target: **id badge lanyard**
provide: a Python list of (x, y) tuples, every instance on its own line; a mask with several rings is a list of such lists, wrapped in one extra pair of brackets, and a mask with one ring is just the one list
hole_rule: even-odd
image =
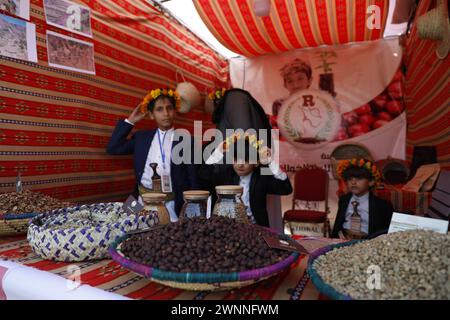
[(157, 134), (158, 132), (158, 138), (159, 144), (162, 160), (163, 169), (162, 180), (162, 188), (163, 192), (172, 192), (172, 187), (170, 175), (167, 173), (166, 166), (166, 156), (164, 148), (164, 144), (165, 138), (167, 134), (167, 131), (165, 132), (161, 143), (161, 139), (159, 130), (158, 129)]
[(159, 144), (160, 151), (162, 159), (162, 162), (164, 173), (166, 173), (166, 160), (165, 162), (166, 156), (165, 151), (163, 145), (164, 147), (164, 144), (165, 138), (167, 134), (167, 130), (164, 134), (162, 142), (161, 141), (160, 132), (159, 128), (157, 131)]

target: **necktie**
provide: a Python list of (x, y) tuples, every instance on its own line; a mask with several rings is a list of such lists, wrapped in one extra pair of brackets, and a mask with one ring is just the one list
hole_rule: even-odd
[(351, 203), (353, 207), (353, 212), (351, 216), (350, 225), (350, 230), (354, 232), (361, 232), (361, 218), (359, 213), (358, 212), (357, 207), (359, 206), (359, 202), (355, 200), (351, 202)]

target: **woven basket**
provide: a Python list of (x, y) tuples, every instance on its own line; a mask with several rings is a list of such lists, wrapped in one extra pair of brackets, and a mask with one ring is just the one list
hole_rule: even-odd
[(10, 214), (0, 215), (0, 237), (5, 236), (17, 235), (26, 234), (30, 220), (31, 218), (35, 217), (38, 213), (25, 213), (23, 214)]
[(428, 39), (432, 40), (437, 41), (436, 52), (437, 56), (441, 59), (445, 59), (447, 56), (450, 49), (450, 29), (447, 4), (446, 5), (447, 1), (443, 0), (438, 0), (435, 8), (429, 11), (417, 19), (417, 31), (420, 39)]
[[(185, 290), (196, 291), (221, 291), (234, 289), (250, 285), (274, 276), (289, 267), (296, 262), (300, 255), (299, 253), (292, 253), (289, 257), (284, 260), (272, 265), (257, 269), (240, 272), (224, 273), (192, 273), (170, 272), (157, 269), (150, 266), (141, 264), (133, 261), (124, 256), (120, 249), (122, 242), (126, 240), (129, 236), (125, 235), (113, 243), (109, 251), (112, 259), (124, 267), (153, 281), (167, 286)], [(284, 236), (288, 239), (290, 237)]]
[(330, 298), (336, 300), (353, 300), (353, 298), (343, 293), (339, 292), (330, 285), (323, 280), (315, 269), (314, 265), (314, 261), (319, 257), (327, 253), (328, 252), (341, 247), (350, 246), (361, 241), (362, 240), (354, 240), (352, 241), (346, 242), (327, 246), (319, 249), (310, 254), (309, 258), (308, 263), (307, 271), (313, 283), (318, 290), (320, 292)]
[(60, 261), (80, 261), (107, 258), (108, 254), (108, 249), (113, 242), (128, 232), (133, 230), (151, 227), (159, 223), (157, 213), (143, 216), (127, 215), (122, 209), (122, 202), (106, 203), (79, 206), (56, 210), (49, 214), (41, 214), (31, 220), (27, 238), (31, 247), (35, 253), (45, 259)]
[(332, 151), (330, 159), (331, 159), (332, 171), (333, 177), (339, 181), (339, 177), (337, 173), (337, 169), (338, 165), (341, 160), (349, 160), (353, 158), (364, 158), (369, 160), (373, 160), (371, 155), (368, 149), (362, 145), (353, 143), (351, 144), (342, 144), (337, 147)]

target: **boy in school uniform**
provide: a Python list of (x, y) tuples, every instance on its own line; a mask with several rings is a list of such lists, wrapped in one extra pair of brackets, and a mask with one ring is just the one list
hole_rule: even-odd
[(337, 169), (339, 175), (346, 183), (348, 193), (340, 197), (338, 210), (332, 234), (332, 237), (339, 237), (349, 239), (359, 239), (370, 238), (383, 233), (387, 233), (392, 216), (393, 208), (390, 203), (374, 195), (372, 191), (380, 179), (380, 174), (377, 168), (371, 161), (364, 159), (342, 160)]
[[(215, 193), (215, 187), (219, 185), (239, 185), (243, 187), (242, 201), (246, 207), (247, 215), (251, 223), (257, 224), (262, 226), (269, 227), (269, 221), (266, 203), (267, 194), (286, 195), (292, 193), (292, 187), (289, 179), (279, 166), (272, 158), (270, 149), (266, 147), (259, 148), (261, 142), (256, 141), (256, 136), (233, 135), (220, 145), (216, 149), (199, 171), (200, 180), (203, 185), (208, 186), (212, 195), (212, 204), (213, 208), (217, 199)], [(214, 166), (223, 161), (224, 156), (227, 157), (227, 152), (232, 152), (232, 163), (227, 164), (225, 171), (218, 168), (222, 166)], [(262, 174), (260, 163), (269, 168), (271, 174)], [(238, 147), (240, 138), (244, 138), (243, 147), (240, 153)], [(259, 162), (250, 160), (252, 152), (259, 158)], [(237, 141), (231, 142), (226, 142), (234, 139)], [(239, 138), (232, 138), (235, 136)]]
[[(134, 193), (136, 197), (140, 194), (147, 192), (152, 192), (152, 182), (153, 170), (150, 166), (151, 163), (157, 163), (157, 174), (161, 177), (162, 191), (168, 195), (166, 205), (172, 222), (177, 221), (183, 202), (183, 192), (187, 190), (198, 189), (196, 168), (192, 162), (188, 163), (175, 164), (172, 160), (172, 149), (178, 142), (174, 140), (174, 118), (181, 101), (177, 91), (165, 89), (156, 89), (149, 92), (139, 106), (135, 108), (128, 118), (118, 122), (114, 130), (107, 147), (107, 153), (113, 155), (120, 155), (133, 154), (136, 183)], [(156, 122), (157, 128), (149, 130), (135, 132), (131, 139), (127, 139), (134, 126), (147, 116)]]

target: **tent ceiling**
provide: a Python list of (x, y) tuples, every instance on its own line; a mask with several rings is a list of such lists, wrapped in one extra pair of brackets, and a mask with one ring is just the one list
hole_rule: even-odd
[[(299, 48), (312, 47), (353, 42), (375, 40), (383, 37), (389, 5), (389, 0), (271, 0), (271, 6), (270, 15), (262, 17), (255, 16), (253, 9), (253, 0), (195, 0), (194, 3), (199, 14), (204, 22), (216, 38), (229, 49), (245, 56), (257, 56), (269, 53), (277, 53)], [(370, 16), (366, 12), (369, 5), (376, 5), (380, 8), (381, 28), (377, 29), (367, 29), (366, 19)]]

